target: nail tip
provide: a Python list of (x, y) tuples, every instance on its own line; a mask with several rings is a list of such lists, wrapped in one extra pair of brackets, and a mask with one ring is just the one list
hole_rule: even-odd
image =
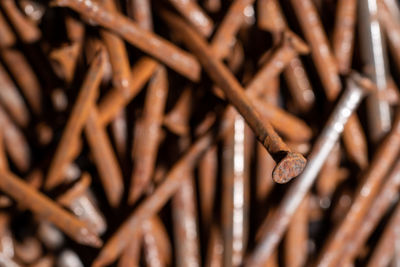
[(367, 158), (363, 156), (361, 158), (360, 156), (357, 160), (356, 158), (356, 162), (360, 169), (362, 170), (366, 169), (369, 163)]
[(91, 267), (101, 267), (102, 265), (100, 260), (96, 260), (92, 263)]
[(174, 119), (170, 116), (166, 116), (164, 120), (164, 124), (169, 130), (178, 135), (179, 135), (183, 136), (188, 134), (189, 132), (189, 128), (185, 124), (174, 121)]
[(65, 3), (65, 1), (59, 0), (51, 0), (49, 4), (50, 7), (60, 7), (64, 5)]
[(310, 53), (310, 49), (306, 42), (304, 42), (301, 38), (291, 31), (290, 30), (286, 30), (284, 34), (285, 36), (285, 40), (300, 54), (306, 54)]
[(120, 205), (122, 197), (122, 194), (115, 194), (115, 196), (110, 196), (109, 199), (109, 203), (112, 208), (116, 208)]
[(50, 182), (48, 182), (48, 179), (44, 184), (44, 188), (45, 190), (49, 190), (54, 187), (54, 183)]
[(140, 196), (140, 194), (136, 192), (134, 193), (133, 193), (129, 196), (128, 200), (128, 204), (131, 205), (135, 204), (139, 198)]
[(101, 267), (109, 265), (112, 261), (112, 257), (110, 255), (106, 254), (102, 254), (103, 251), (101, 251), (99, 256), (94, 260), (91, 266), (94, 267)]
[(89, 240), (91, 241), (87, 244), (95, 248), (99, 248), (103, 246), (103, 241), (96, 236), (91, 237), (93, 238), (93, 240)]

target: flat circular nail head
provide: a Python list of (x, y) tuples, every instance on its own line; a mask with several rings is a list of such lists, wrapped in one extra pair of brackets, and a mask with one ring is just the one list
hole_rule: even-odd
[(283, 184), (288, 182), (293, 178), (298, 176), (302, 172), (305, 167), (306, 163), (306, 160), (301, 154), (293, 152), (288, 152), (286, 156), (280, 161), (278, 162), (273, 171), (272, 176), (273, 180), (277, 183)]

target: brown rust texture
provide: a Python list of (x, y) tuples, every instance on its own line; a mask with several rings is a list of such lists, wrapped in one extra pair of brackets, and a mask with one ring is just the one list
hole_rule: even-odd
[[(303, 170), (306, 160), (301, 154), (291, 152), (290, 150), (273, 128), (268, 121), (262, 122), (258, 113), (253, 107), (253, 105), (247, 97), (242, 87), (234, 77), (221, 62), (213, 58), (212, 51), (207, 45), (204, 40), (188, 27), (187, 27), (183, 21), (165, 12), (166, 19), (181, 35), (183, 39), (193, 52), (197, 55), (199, 60), (212, 79), (217, 83), (224, 92), (226, 96), (233, 105), (244, 118), (255, 133), (257, 138), (267, 149), (277, 163), (273, 177), (276, 182), (284, 183), (296, 176)], [(282, 153), (286, 154), (283, 159), (280, 158)]]
[(321, 78), (328, 99), (335, 99), (341, 90), (341, 87), (336, 63), (329, 45), (327, 38), (320, 20), (320, 17), (312, 1), (311, 0), (299, 1), (292, 0), (291, 2), (305, 36), (311, 47), (311, 53), (316, 66)]
[(104, 58), (105, 56), (104, 51), (99, 51), (90, 68), (87, 74), (85, 82), (82, 86), (78, 99), (74, 107), (74, 109), (68, 122), (60, 145), (59, 145), (51, 166), (48, 172), (46, 182), (46, 187), (50, 188), (62, 182), (65, 169), (68, 163), (68, 157), (70, 154), (74, 143), (82, 131), (85, 121), (89, 116), (95, 100), (98, 94), (98, 88), (104, 66)]
[(398, 73), (400, 66), (400, 4), (394, 0), (281, 1), (277, 0), (162, 0), (1, 0), (0, 8), (0, 266), (62, 266), (124, 266), (242, 266), (247, 267), (270, 266), (380, 266), (397, 265), (400, 261), (399, 199), (400, 173), (400, 98)]
[(29, 43), (37, 41), (41, 36), (41, 32), (39, 28), (29, 19), (23, 15), (19, 9), (18, 9), (14, 0), (5, 0), (1, 1), (1, 5), (4, 11), (11, 22), (17, 33), (23, 42)]

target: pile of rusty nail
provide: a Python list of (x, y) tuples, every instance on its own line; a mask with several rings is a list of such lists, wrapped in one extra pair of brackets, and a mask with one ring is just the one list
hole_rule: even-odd
[(101, 266), (291, 266), (400, 266), (400, 116), (398, 80), (400, 69), (400, 4), (395, 0), (160, 0), (0, 0), (0, 266), (60, 267)]

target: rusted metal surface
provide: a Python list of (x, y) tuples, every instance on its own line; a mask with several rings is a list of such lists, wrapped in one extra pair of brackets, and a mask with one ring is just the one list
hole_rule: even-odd
[(31, 43), (37, 41), (41, 36), (41, 32), (39, 28), (29, 19), (23, 15), (19, 9), (18, 9), (14, 0), (6, 0), (1, 2), (1, 5), (4, 11), (11, 22), (17, 33), (23, 42)]
[(172, 212), (174, 224), (174, 235), (176, 255), (177, 263), (176, 261), (176, 266), (201, 266), (202, 264), (200, 260), (200, 251), (199, 230), (197, 222), (197, 207), (194, 205), (196, 196), (195, 192), (193, 174), (190, 169), (182, 175), (189, 176), (183, 180), (180, 188), (174, 196), (172, 200)]
[(308, 229), (308, 222), (309, 200), (306, 196), (303, 201), (294, 215), (291, 224), (289, 225), (284, 244), (285, 246), (285, 264), (288, 266), (304, 266), (307, 259), (307, 251)]
[(19, 178), (8, 172), (0, 174), (2, 178), (0, 184), (2, 190), (7, 191), (9, 195), (25, 207), (31, 210), (38, 216), (45, 220), (51, 221), (55, 225), (60, 228), (72, 238), (80, 243), (97, 247), (101, 246), (102, 242), (101, 241), (84, 222), (79, 220), (69, 213), (64, 210), (53, 201), (41, 193), (33, 189)]
[(67, 1), (61, 0), (53, 3), (57, 5), (71, 8), (78, 12), (82, 12), (84, 16), (95, 21), (105, 27), (111, 29), (120, 35), (129, 42), (146, 52), (159, 59), (167, 65), (190, 79), (195, 81), (199, 79), (200, 71), (200, 66), (193, 56), (165, 40), (155, 35), (148, 31), (141, 29), (136, 23), (119, 13), (108, 10), (94, 2), (90, 1), (83, 2), (78, 0)]
[(351, 66), (351, 62), (353, 54), (355, 34), (354, 33), (356, 28), (355, 24), (357, 16), (357, 0), (344, 1), (342, 0), (337, 3), (336, 11), (335, 26), (333, 36), (333, 51), (338, 67), (338, 71), (342, 74), (346, 73), (350, 70)]
[(276, 247), (296, 210), (311, 187), (318, 173), (333, 147), (338, 139), (340, 134), (350, 115), (355, 110), (365, 94), (365, 89), (361, 88), (353, 79), (348, 79), (347, 90), (340, 100), (315, 144), (308, 158), (309, 162), (303, 172), (290, 188), (272, 219), (266, 221), (267, 228), (264, 232), (263, 238), (259, 242), (254, 251), (247, 260), (246, 266), (259, 266), (271, 256), (273, 251)]
[(142, 194), (151, 181), (156, 160), (158, 147), (161, 137), (161, 129), (168, 90), (168, 84), (166, 70), (163, 66), (159, 66), (151, 80), (148, 88), (143, 112), (143, 116), (136, 126), (135, 131), (135, 138), (133, 142), (133, 152), (134, 168), (132, 173), (129, 200), (130, 203), (134, 203)]
[(122, 173), (117, 160), (115, 153), (112, 148), (110, 141), (107, 136), (104, 126), (100, 125), (98, 112), (96, 108), (93, 106), (88, 116), (84, 130), (87, 137), (90, 149), (100, 176), (101, 181), (109, 202), (111, 206), (117, 206), (120, 202), (123, 190), (123, 182)]
[(374, 229), (387, 211), (391, 204), (395, 201), (398, 196), (398, 189), (400, 185), (400, 164), (398, 160), (396, 162), (386, 181), (385, 181), (375, 199), (368, 212), (363, 219), (363, 223), (359, 229), (354, 233), (352, 238), (350, 238), (342, 251), (341, 263), (348, 263), (354, 260), (354, 259), (361, 250), (362, 245), (363, 245)]
[(185, 172), (189, 168), (193, 168), (193, 166), (199, 159), (213, 142), (213, 136), (210, 134), (206, 134), (198, 139), (185, 154), (166, 175), (163, 183), (157, 187), (156, 191), (145, 200), (135, 211), (106, 244), (93, 264), (93, 266), (103, 266), (114, 261), (126, 246), (130, 238), (130, 234), (137, 231), (137, 226), (141, 224), (146, 219), (158, 211), (165, 203), (179, 188), (182, 180), (186, 178)]
[(206, 37), (210, 36), (213, 30), (213, 23), (211, 19), (202, 9), (195, 1), (175, 0), (169, 0), (174, 7), (196, 28), (199, 32)]
[(28, 123), (29, 119), (29, 113), (23, 99), (16, 86), (15, 86), (2, 65), (0, 65), (0, 81), (2, 85), (0, 92), (0, 102), (8, 112), (9, 112), (13, 119), (19, 126), (26, 127)]
[(134, 0), (113, 1), (109, 0), (5, 0), (0, 2), (0, 206), (0, 265), (41, 267), (166, 266), (377, 266), (398, 265), (400, 261), (399, 200), (399, 177), (400, 121), (398, 75), (400, 64), (400, 5), (394, 0), (332, 1), (310, 0), (303, 1), (251, 0), (170, 0), (166, 1)]
[(69, 157), (80, 134), (84, 126), (85, 120), (89, 117), (91, 108), (94, 104), (95, 99), (99, 93), (97, 92), (104, 66), (104, 58), (105, 56), (104, 51), (99, 51), (98, 54), (92, 63), (87, 75), (87, 79), (83, 85), (74, 109), (68, 122), (59, 146), (47, 175), (46, 183), (46, 187), (50, 188), (55, 186), (62, 182), (65, 169), (68, 163)]
[(394, 256), (395, 265), (398, 261), (396, 254), (398, 252), (399, 232), (398, 226), (400, 219), (400, 210), (398, 205), (395, 211), (388, 223), (378, 242), (377, 246), (371, 256), (370, 260), (366, 266), (370, 267), (375, 266), (385, 266), (389, 265)]
[(291, 3), (301, 26), (306, 39), (308, 41), (311, 48), (311, 54), (315, 63), (325, 90), (326, 95), (329, 100), (335, 99), (341, 90), (341, 86), (338, 74), (337, 66), (333, 54), (331, 50), (318, 13), (312, 1), (313, 0), (298, 1), (292, 0)]
[(225, 266), (239, 266), (243, 263), (244, 254), (247, 244), (248, 212), (249, 168), (248, 145), (246, 145), (249, 137), (246, 131), (245, 124), (243, 118), (235, 112), (234, 117), (234, 124), (225, 137), (223, 151), (223, 188), (222, 211), (223, 216), (222, 223), (222, 228), (224, 252), (224, 256), (223, 261)]
[(356, 163), (363, 170), (368, 164), (368, 152), (367, 141), (366, 137), (359, 120), (358, 116), (354, 113), (349, 119), (348, 123), (345, 126), (343, 133), (343, 140), (346, 151), (350, 159)]
[(229, 51), (233, 46), (235, 42), (235, 36), (239, 30), (243, 23), (245, 18), (245, 12), (251, 12), (252, 6), (251, 6), (254, 0), (234, 0), (230, 5), (228, 10), (225, 15), (212, 40), (211, 44), (211, 48), (218, 57), (223, 58), (228, 57)]
[(317, 265), (322, 266), (329, 266), (339, 261), (338, 257), (340, 252), (338, 248), (342, 246), (344, 242), (349, 239), (352, 234), (359, 225), (358, 224), (366, 214), (383, 181), (382, 180), (395, 160), (400, 148), (399, 141), (399, 115), (397, 115), (392, 129), (388, 136), (384, 140), (378, 150), (375, 154), (370, 166), (367, 170), (363, 178), (363, 183), (359, 186), (354, 202), (343, 221), (340, 225), (338, 225), (331, 239), (325, 245), (318, 260)]
[(1, 39), (0, 44), (2, 47), (8, 47), (12, 46), (15, 42), (16, 41), (16, 37), (15, 35), (8, 24), (7, 23), (2, 13), (0, 16), (0, 35)]
[[(385, 90), (387, 85), (388, 69), (388, 59), (386, 53), (386, 48), (382, 28), (378, 20), (378, 1), (373, 0), (359, 2), (359, 12), (360, 16), (359, 25), (361, 39), (364, 45), (361, 46), (361, 53), (364, 66), (365, 72), (376, 84), (379, 91)], [(381, 100), (375, 93), (370, 95), (367, 102), (369, 113), (369, 126), (372, 138), (376, 142), (381, 140), (390, 129), (391, 121), (391, 116), (389, 106), (386, 100)]]
[(29, 104), (32, 109), (36, 114), (40, 114), (42, 110), (42, 94), (39, 81), (33, 70), (22, 53), (16, 49), (5, 49), (1, 51), (1, 56), (4, 61), (6, 65), (9, 69), (17, 83), (21, 89)]
[(220, 61), (214, 59), (212, 51), (201, 37), (188, 27), (185, 24), (182, 20), (165, 12), (165, 19), (178, 31), (185, 42), (190, 48), (197, 55), (200, 62), (213, 80), (217, 83), (224, 92), (226, 96), (233, 105), (244, 118), (249, 126), (254, 131), (257, 138), (265, 147), (277, 163), (273, 173), (274, 180), (280, 183), (285, 183), (302, 172), (306, 162), (305, 158), (300, 154), (291, 151), (276, 132), (268, 121), (261, 121), (260, 116), (253, 107), (253, 105), (247, 97), (242, 87), (234, 77)]

